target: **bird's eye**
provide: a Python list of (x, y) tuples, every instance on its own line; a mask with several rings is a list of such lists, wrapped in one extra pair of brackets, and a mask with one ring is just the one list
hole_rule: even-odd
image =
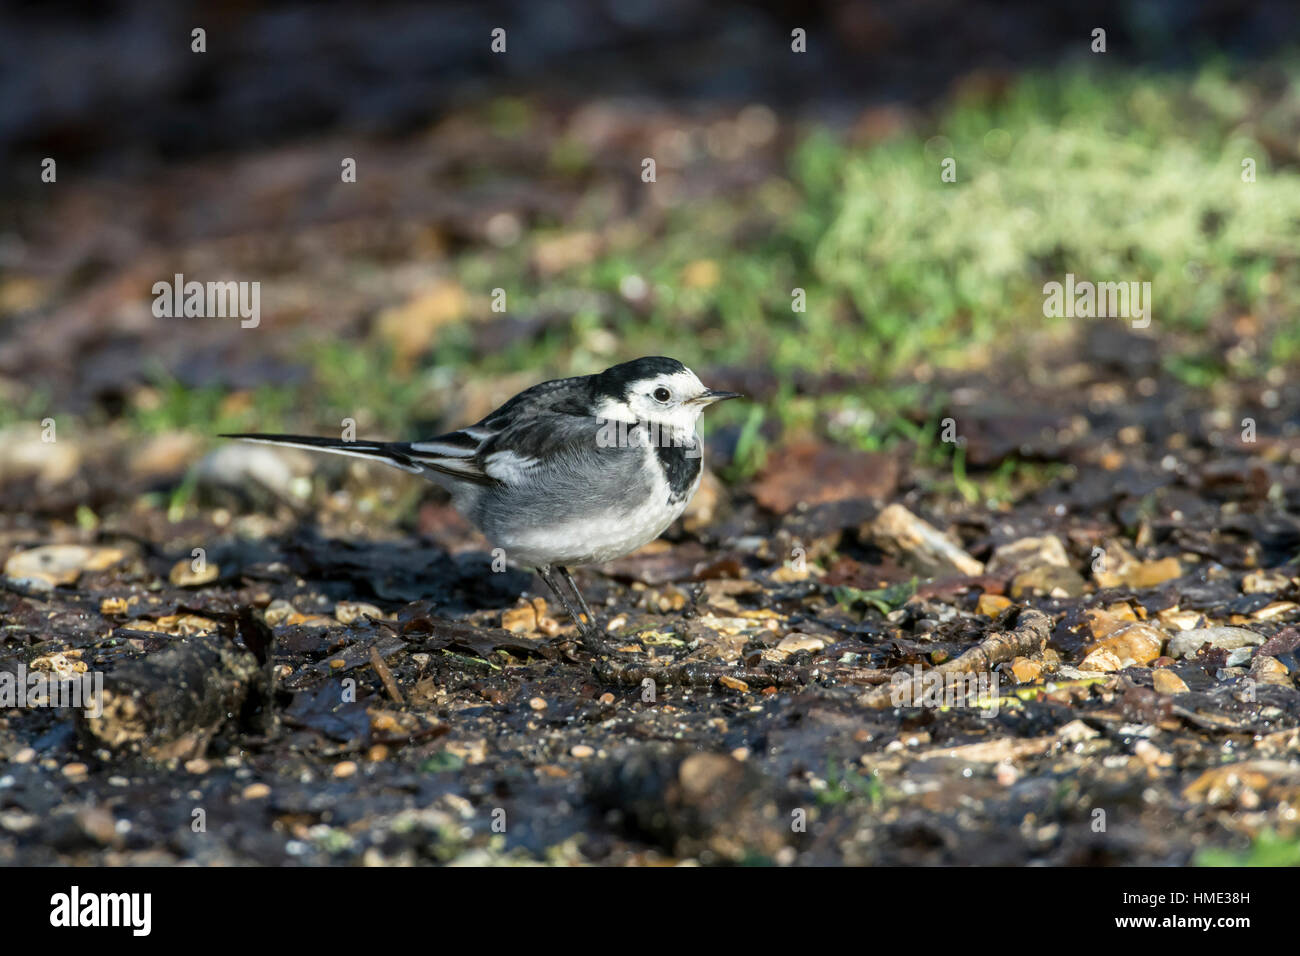
[(667, 403), (671, 397), (671, 392), (666, 387), (658, 387), (653, 391), (653, 396), (659, 403)]

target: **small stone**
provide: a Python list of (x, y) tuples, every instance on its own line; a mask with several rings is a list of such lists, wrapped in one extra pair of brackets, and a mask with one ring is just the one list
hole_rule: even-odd
[(355, 775), (357, 771), (357, 764), (353, 761), (347, 760), (339, 763), (334, 766), (332, 773), (334, 777), (342, 779), (349, 778)]
[(285, 623), (298, 612), (289, 601), (282, 599), (276, 599), (267, 606), (264, 612), (265, 623), (270, 627), (276, 627)]
[(1158, 768), (1166, 768), (1172, 766), (1174, 759), (1172, 755), (1162, 750), (1148, 740), (1140, 739), (1134, 746), (1134, 754), (1145, 764), (1149, 767)]
[(1177, 608), (1170, 608), (1161, 611), (1156, 615), (1158, 620), (1168, 628), (1183, 631), (1193, 630), (1204, 623), (1204, 617), (1201, 612), (1192, 610)]
[(1258, 683), (1290, 687), (1292, 684), (1292, 679), (1286, 666), (1278, 659), (1267, 655), (1259, 654), (1251, 661), (1250, 672), (1250, 677)]
[(1089, 654), (1097, 650), (1109, 650), (1120, 660), (1121, 667), (1144, 666), (1159, 657), (1164, 643), (1164, 635), (1155, 626), (1141, 622), (1137, 622), (1126, 625), (1092, 646), (1089, 650)]
[(501, 624), (502, 628), (513, 633), (525, 633), (536, 629), (538, 623), (536, 609), (530, 605), (507, 610), (503, 613)]
[(1053, 597), (1065, 598), (1081, 596), (1084, 592), (1085, 583), (1081, 575), (1072, 568), (1044, 564), (1016, 575), (1010, 587), (1010, 595), (1014, 600), (1034, 594), (1043, 594)]
[(723, 675), (718, 678), (718, 682), (725, 687), (741, 692), (749, 692), (749, 685), (745, 682), (727, 675)]
[(1183, 572), (1180, 562), (1175, 558), (1171, 557), (1155, 561), (1143, 562), (1131, 570), (1125, 575), (1127, 584), (1136, 589), (1152, 588), (1181, 576)]
[(259, 782), (251, 784), (244, 789), (242, 793), (243, 798), (249, 800), (262, 799), (270, 795), (271, 789), (267, 784)]
[(1108, 542), (1104, 553), (1094, 565), (1093, 575), (1098, 587), (1109, 588), (1125, 586), (1136, 589), (1151, 588), (1182, 575), (1182, 568), (1178, 559), (1172, 557), (1153, 561), (1139, 561), (1118, 542)]
[(1055, 535), (1046, 535), (1039, 537), (1027, 537), (996, 548), (987, 566), (987, 574), (1007, 576), (1045, 565), (1069, 567), (1070, 562), (1062, 542)]
[(9, 557), (4, 566), (4, 575), (12, 581), (39, 590), (51, 590), (57, 586), (74, 584), (83, 572), (105, 570), (124, 559), (126, 555), (124, 551), (114, 548), (73, 545), (46, 545), (18, 552)]
[(187, 772), (196, 775), (200, 775), (208, 773), (210, 769), (210, 764), (206, 759), (200, 758), (195, 758), (185, 762), (184, 767)]
[(76, 823), (80, 830), (94, 842), (102, 846), (117, 845), (121, 839), (116, 828), (116, 820), (112, 812), (105, 807), (94, 806), (83, 808), (76, 813)]
[(334, 616), (341, 624), (350, 625), (365, 617), (381, 621), (384, 617), (383, 612), (375, 606), (367, 603), (353, 602), (339, 602), (334, 608)]
[(99, 610), (100, 614), (105, 616), (126, 614), (129, 608), (128, 602), (125, 598), (119, 597), (109, 597), (101, 600)]
[(1119, 657), (1111, 650), (1104, 648), (1099, 648), (1086, 655), (1079, 665), (1079, 669), (1084, 671), (1111, 672), (1123, 669), (1123, 664)]
[(561, 626), (555, 618), (548, 616), (543, 616), (538, 619), (537, 626), (537, 630), (547, 637), (553, 637), (558, 635), (561, 630)]
[(368, 749), (367, 754), (367, 759), (372, 762), (380, 762), (386, 760), (389, 754), (389, 748), (383, 744), (375, 744)]
[(770, 577), (775, 582), (784, 584), (801, 582), (807, 580), (811, 575), (807, 566), (797, 568), (787, 565), (783, 565), (771, 573)]
[(1121, 602), (1105, 608), (1090, 608), (1085, 613), (1092, 634), (1095, 639), (1100, 640), (1111, 635), (1123, 627), (1138, 621), (1137, 616), (1129, 604)]
[(919, 573), (928, 577), (957, 576), (974, 576), (984, 573), (984, 564), (973, 557), (937, 529), (912, 513), (900, 504), (894, 503), (884, 508), (869, 526), (869, 533), (879, 547)]
[(614, 703), (616, 699), (612, 693), (606, 692), (598, 698), (599, 702), (606, 705), (610, 705)]
[(1058, 732), (1058, 737), (1064, 742), (1070, 744), (1076, 744), (1099, 736), (1099, 732), (1082, 721), (1075, 719), (1062, 726)]
[(215, 562), (199, 561), (196, 569), (194, 559), (186, 557), (176, 562), (169, 571), (169, 582), (176, 587), (197, 587), (211, 583), (220, 577), (219, 567)]
[(63, 766), (62, 772), (65, 777), (72, 778), (80, 778), (85, 777), (88, 773), (88, 768), (87, 764), (80, 762), (73, 762)]
[(1180, 633), (1170, 640), (1166, 653), (1175, 658), (1194, 657), (1201, 646), (1208, 644), (1215, 649), (1232, 650), (1239, 648), (1258, 645), (1264, 643), (1264, 636), (1245, 628), (1226, 626), (1194, 629)]
[(1012, 604), (1011, 600), (1005, 596), (992, 594), (985, 592), (980, 595), (977, 603), (976, 612), (991, 618), (995, 617)]
[(1286, 575), (1276, 571), (1255, 571), (1244, 575), (1242, 587), (1243, 592), (1248, 594), (1267, 593), (1275, 593), (1289, 586), (1291, 579)]
[(1289, 601), (1275, 601), (1256, 611), (1251, 615), (1252, 620), (1265, 621), (1290, 616), (1299, 607), (1296, 603)]
[(1184, 789), (1183, 796), (1190, 801), (1218, 806), (1257, 804), (1260, 793), (1267, 792), (1273, 784), (1296, 780), (1297, 768), (1292, 762), (1261, 759), (1241, 762), (1208, 769)]
[(36, 758), (36, 751), (30, 747), (24, 747), (14, 754), (10, 761), (16, 764), (27, 764)]
[(1023, 657), (1018, 657), (1012, 661), (1011, 668), (1012, 673), (1018, 683), (1031, 683), (1039, 679), (1044, 665), (1040, 662)]
[(549, 706), (546, 700), (540, 697), (535, 697), (530, 699), (529, 704), (530, 708), (535, 711), (543, 711)]
[(1011, 786), (1019, 780), (1020, 776), (1020, 772), (1014, 765), (1009, 762), (1001, 762), (995, 768), (995, 774), (998, 784), (1005, 787)]
[(595, 750), (591, 746), (583, 744), (578, 744), (571, 748), (570, 753), (573, 757), (580, 759), (587, 759), (595, 755)]
[(346, 660), (342, 658), (337, 658), (329, 660), (329, 667), (334, 670), (339, 670), (345, 668), (347, 664)]
[(801, 651), (807, 651), (811, 653), (815, 653), (824, 649), (827, 644), (823, 638), (794, 632), (784, 637), (777, 645), (778, 650), (791, 654)]
[(1168, 695), (1180, 694), (1189, 692), (1189, 687), (1178, 674), (1166, 668), (1159, 668), (1152, 672), (1153, 687), (1157, 693)]

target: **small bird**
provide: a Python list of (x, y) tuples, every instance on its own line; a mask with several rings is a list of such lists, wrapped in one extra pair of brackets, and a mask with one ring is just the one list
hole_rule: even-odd
[[(616, 559), (657, 538), (682, 512), (700, 484), (703, 446), (695, 427), (702, 410), (715, 402), (740, 397), (737, 393), (706, 388), (689, 368), (673, 358), (654, 356), (618, 364), (598, 374), (547, 381), (528, 388), (471, 426), (416, 442), (373, 442), (278, 434), (229, 434), (220, 437), (304, 448), (379, 461), (430, 479), (449, 491), (454, 506), (514, 563), (535, 568), (576, 624), (585, 647), (600, 654), (609, 651), (568, 568)], [(577, 601), (577, 609), (561, 588), (556, 574), (567, 583)]]

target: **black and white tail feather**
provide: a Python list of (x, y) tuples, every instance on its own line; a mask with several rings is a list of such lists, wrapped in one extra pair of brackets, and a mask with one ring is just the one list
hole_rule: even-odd
[(488, 485), (497, 483), (497, 479), (484, 471), (479, 458), (483, 442), (495, 433), (473, 428), (451, 432), (422, 442), (390, 442), (352, 441), (325, 437), (262, 433), (236, 433), (219, 436), (255, 443), (302, 448), (381, 462), (414, 474), (432, 473), (475, 484)]

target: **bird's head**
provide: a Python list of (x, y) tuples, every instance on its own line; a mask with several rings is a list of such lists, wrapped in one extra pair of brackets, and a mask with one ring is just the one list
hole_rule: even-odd
[(710, 389), (703, 385), (694, 372), (675, 359), (656, 356), (636, 359), (610, 368), (594, 377), (596, 417), (628, 422), (650, 422), (676, 431), (693, 432), (697, 420), (704, 409), (715, 402), (738, 397), (738, 393)]

